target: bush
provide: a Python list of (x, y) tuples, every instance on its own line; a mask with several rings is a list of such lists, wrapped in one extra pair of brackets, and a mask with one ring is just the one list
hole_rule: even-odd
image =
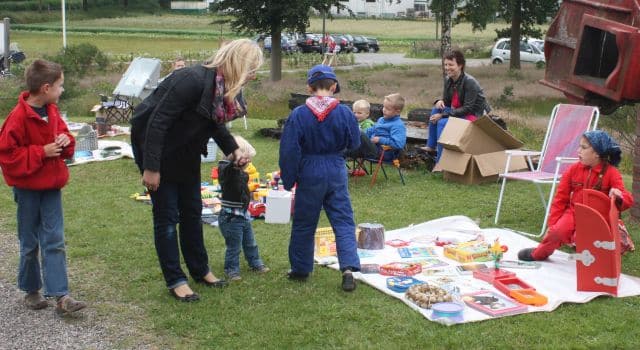
[[(45, 11), (54, 10), (61, 10), (61, 0), (44, 0), (40, 1), (36, 0), (28, 1), (8, 1), (2, 1), (0, 4), (0, 11), (37, 11), (41, 10)], [(68, 8), (76, 8), (81, 7), (81, 0), (72, 1), (74, 0), (67, 0), (66, 3)]]
[[(19, 93), (25, 89), (25, 84), (24, 79), (22, 75), (12, 75), (14, 76), (0, 77), (0, 119), (4, 119), (17, 103)], [(12, 73), (15, 73), (13, 69), (16, 65), (12, 65)]]
[[(440, 51), (441, 43), (437, 40), (427, 40), (423, 41), (414, 41), (409, 56), (417, 58), (440, 58)], [(466, 58), (489, 58), (491, 50), (491, 43), (479, 41), (477, 42), (473, 42), (460, 46), (451, 47), (457, 49), (463, 52)]]
[(347, 80), (347, 87), (351, 90), (358, 93), (366, 94), (370, 92), (367, 84), (367, 80), (365, 79), (358, 79), (354, 80)]
[(56, 56), (46, 57), (46, 59), (56, 62), (62, 65), (65, 75), (69, 77), (76, 77), (81, 78), (94, 68), (99, 71), (104, 71), (109, 62), (107, 56), (98, 49), (95, 45), (86, 43), (76, 45), (72, 45), (60, 51)]
[(502, 93), (494, 103), (495, 108), (496, 107), (503, 107), (507, 106), (514, 96), (513, 89), (514, 91), (514, 89), (513, 85), (505, 85)]
[[(529, 30), (522, 28), (521, 36), (523, 37), (540, 38), (544, 38), (545, 33), (542, 29), (538, 28), (533, 28)], [(497, 36), (495, 40), (502, 38), (511, 38), (511, 27), (501, 29), (496, 29), (495, 31)]]
[(617, 109), (614, 113), (600, 118), (599, 123), (599, 127), (606, 129), (612, 132), (612, 136), (618, 141), (622, 149), (627, 153), (629, 153), (633, 156), (635, 152), (635, 135), (638, 110), (636, 106), (631, 105), (627, 105)]

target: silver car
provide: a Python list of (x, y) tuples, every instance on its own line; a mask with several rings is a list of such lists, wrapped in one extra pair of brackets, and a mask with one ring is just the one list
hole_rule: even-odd
[[(539, 39), (529, 39), (520, 41), (520, 58), (521, 62), (525, 62), (540, 63), (544, 64), (545, 62), (544, 52), (540, 50), (539, 44), (540, 42), (545, 43)], [(510, 60), (511, 43), (509, 38), (503, 38), (498, 40), (492, 49), (491, 54), (491, 62), (495, 64), (503, 63), (508, 60)]]

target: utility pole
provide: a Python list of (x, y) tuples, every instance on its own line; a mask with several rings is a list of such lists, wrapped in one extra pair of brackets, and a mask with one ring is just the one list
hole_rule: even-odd
[(65, 0), (61, 0), (62, 8), (62, 22), (63, 42), (63, 49), (66, 49), (67, 45), (66, 34), (66, 9)]
[(4, 55), (3, 53), (4, 65), (5, 69), (8, 73), (10, 66), (9, 67), (10, 62), (10, 37), (9, 33), (10, 29), (10, 18), (4, 18), (3, 23), (3, 30), (1, 31), (2, 37), (3, 47)]
[(327, 12), (325, 7), (323, 5), (322, 10), (323, 17), (322, 26), (322, 54), (323, 56), (326, 52), (326, 47), (327, 45), (326, 40), (327, 42), (326, 33), (326, 12)]

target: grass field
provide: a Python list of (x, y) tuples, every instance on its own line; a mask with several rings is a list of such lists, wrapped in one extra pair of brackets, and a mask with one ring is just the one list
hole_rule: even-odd
[[(218, 39), (211, 37), (196, 37), (162, 36), (161, 38), (150, 35), (132, 34), (111, 34), (79, 33), (67, 33), (67, 45), (77, 45), (83, 43), (91, 43), (95, 45), (101, 50), (111, 56), (129, 56), (134, 57), (138, 56), (167, 58), (182, 55), (186, 57), (194, 56), (199, 57), (211, 55), (218, 46)], [(62, 46), (62, 35), (58, 32), (47, 32), (17, 31), (12, 33), (12, 40), (18, 43), (21, 50), (25, 52), (30, 58), (45, 54), (52, 55), (58, 52)]]
[[(151, 15), (136, 17), (125, 17), (86, 19), (84, 15), (76, 20), (72, 12), (68, 20), (68, 41), (70, 45), (85, 42), (92, 42), (102, 50), (114, 54), (140, 54), (166, 56), (168, 47), (173, 52), (187, 53), (216, 49), (219, 37), (234, 38), (239, 34), (232, 33), (228, 25), (214, 24), (217, 17), (169, 14)], [(436, 40), (436, 23), (430, 20), (424, 21), (401, 20), (387, 21), (371, 19), (355, 19), (337, 18), (327, 21), (326, 30), (330, 33), (349, 33), (376, 37), (380, 40), (383, 52), (409, 52), (416, 42)], [(61, 22), (57, 19), (48, 22), (24, 24), (16, 24), (12, 33), (12, 41), (18, 42), (23, 50), (29, 54), (38, 52), (49, 53), (55, 52), (61, 48)], [(454, 45), (465, 42), (472, 42), (476, 45), (490, 46), (496, 37), (495, 29), (507, 27), (506, 23), (490, 23), (485, 30), (473, 32), (469, 23), (462, 23), (453, 27), (452, 36)], [(312, 17), (309, 31), (322, 33), (322, 19)], [(392, 25), (393, 31), (387, 30)], [(128, 45), (121, 45), (124, 40)], [(157, 46), (158, 40), (163, 43)]]
[[(183, 31), (186, 35), (190, 33), (196, 34), (217, 35), (222, 31), (223, 35), (228, 36), (232, 34), (229, 25), (221, 25), (214, 22), (221, 17), (205, 15), (201, 16), (172, 14), (163, 14), (143, 16), (87, 19), (83, 18), (75, 19), (72, 12), (68, 18), (68, 29), (82, 28), (93, 29), (99, 28), (122, 29), (150, 29)], [(420, 40), (436, 39), (436, 23), (432, 20), (389, 20), (336, 18), (326, 21), (326, 31), (330, 33), (347, 33), (371, 36), (386, 40), (395, 39)], [(501, 29), (509, 26), (503, 22), (489, 23), (485, 30), (473, 32), (470, 23), (461, 23), (453, 27), (452, 37), (462, 41), (475, 40), (495, 40), (495, 29)], [(47, 22), (31, 24), (49, 28), (53, 30), (61, 30), (60, 18), (52, 17), (56, 19)], [(322, 33), (322, 18), (312, 17), (308, 31)]]
[[(131, 159), (71, 167), (71, 181), (64, 191), (65, 223), (72, 288), (76, 295), (89, 301), (100, 317), (133, 326), (128, 337), (121, 338), (119, 347), (128, 348), (148, 342), (162, 348), (357, 348), (502, 348), (507, 345), (511, 348), (634, 348), (640, 319), (638, 298), (599, 298), (585, 305), (564, 305), (552, 313), (536, 313), (448, 328), (426, 320), (400, 302), (364, 285), (350, 295), (339, 290), (339, 272), (317, 267), (311, 280), (306, 284), (288, 282), (283, 276), (288, 267), (287, 248), (290, 226), (267, 224), (259, 220), (253, 223), (263, 258), (273, 271), (263, 276), (251, 274), (243, 261), (242, 266), (243, 281), (222, 290), (210, 290), (191, 284), (204, 298), (194, 305), (176, 303), (167, 293), (158, 267), (152, 238), (150, 206), (133, 201), (127, 196), (141, 190), (138, 174)], [(443, 182), (439, 175), (424, 174), (420, 169), (407, 171), (407, 185), (402, 187), (397, 176), (392, 175), (388, 181), (381, 180), (370, 190), (367, 179), (349, 180), (357, 223), (379, 221), (389, 230), (449, 215), (465, 215), (478, 221), (482, 227), (491, 227), (499, 185), (467, 186)], [(533, 233), (538, 230), (543, 211), (532, 186), (516, 184), (508, 186), (509, 193), (500, 225)], [(256, 129), (272, 125), (270, 121), (250, 120), (248, 132), (235, 126), (232, 131), (245, 135), (259, 151), (254, 164), (263, 173), (276, 170), (278, 142), (255, 135)], [(3, 185), (0, 189), (1, 221), (0, 239), (15, 239), (14, 206), (10, 189)], [(212, 270), (219, 275), (222, 271), (224, 243), (217, 229), (206, 227), (205, 234)], [(632, 254), (623, 258), (623, 272), (640, 275), (640, 255)], [(0, 277), (13, 282), (15, 270), (10, 270)], [(209, 177), (210, 165), (204, 165), (203, 178)], [(323, 214), (320, 226), (329, 225)]]
[[(140, 177), (131, 159), (70, 167), (71, 181), (64, 190), (65, 228), (71, 287), (75, 295), (90, 302), (91, 308), (109, 329), (117, 348), (140, 347), (190, 349), (220, 348), (311, 349), (378, 349), (399, 348), (476, 349), (637, 348), (640, 319), (640, 298), (600, 298), (583, 305), (565, 304), (552, 313), (536, 313), (450, 327), (428, 321), (402, 303), (362, 284), (350, 295), (339, 290), (340, 273), (319, 266), (308, 283), (293, 283), (283, 278), (288, 266), (287, 250), (290, 225), (271, 225), (257, 219), (253, 225), (262, 256), (273, 271), (263, 276), (251, 274), (242, 262), (243, 281), (220, 291), (191, 285), (203, 298), (198, 304), (176, 304), (165, 288), (154, 249), (150, 206), (129, 199), (130, 194), (142, 191)], [(469, 187), (443, 181), (441, 175), (416, 170), (407, 170), (407, 185), (403, 187), (395, 173), (369, 189), (368, 178), (349, 180), (356, 222), (380, 222), (389, 230), (449, 215), (465, 215), (477, 221), (481, 227), (492, 227), (499, 186), (495, 183)], [(506, 86), (513, 86), (513, 95), (495, 112), (507, 119), (510, 130), (530, 148), (536, 149), (542, 140), (545, 119), (554, 104), (564, 100), (561, 94), (536, 84), (544, 72), (528, 66), (515, 76), (504, 65), (468, 69), (481, 83), (491, 103), (498, 101)], [(429, 106), (442, 92), (439, 67), (386, 66), (337, 72), (343, 88), (340, 98), (347, 100), (362, 98), (379, 103), (386, 94), (398, 91), (407, 98), (407, 109)], [(259, 128), (275, 127), (275, 119), (288, 115), (288, 92), (304, 92), (304, 71), (285, 73), (282, 81), (272, 84), (263, 73), (247, 87), (250, 118), (247, 132), (236, 123), (232, 131), (247, 137), (259, 152), (253, 163), (262, 174), (277, 170), (278, 142), (257, 135)], [(110, 34), (89, 35), (70, 34), (71, 42), (88, 40), (107, 53), (128, 54), (140, 45), (149, 55), (210, 49), (207, 39), (163, 36), (153, 39), (138, 35)], [(544, 214), (533, 185), (510, 183), (499, 226), (527, 232), (538, 232)], [(397, 41), (427, 38), (436, 33), (432, 23), (396, 21), (382, 25), (377, 21), (337, 20), (329, 23), (329, 31), (361, 33)], [(88, 111), (97, 100), (97, 92), (110, 92), (122, 73), (113, 71), (103, 75), (91, 76), (77, 82), (86, 93), (61, 102), (61, 109), (68, 111), (73, 120), (90, 122), (93, 118)], [(55, 52), (61, 44), (60, 34), (16, 31), (13, 35), (30, 57)], [(0, 186), (0, 239), (16, 241), (15, 205), (10, 187)], [(205, 227), (205, 239), (213, 272), (222, 275), (224, 242), (217, 228)], [(150, 16), (130, 21), (124, 19), (82, 21), (111, 28), (152, 28), (159, 18)], [(0, 112), (4, 116), (15, 102), (17, 83), (4, 79), (0, 83)], [(15, 251), (1, 258), (0, 279), (14, 283), (17, 259)], [(184, 22), (184, 29), (200, 30), (212, 19), (170, 15), (174, 27)], [(640, 276), (640, 254), (623, 256), (623, 273)], [(477, 40), (463, 25), (454, 27), (454, 40)], [(638, 224), (628, 224), (635, 241), (640, 241)], [(203, 180), (209, 178), (210, 163), (202, 167)], [(491, 40), (492, 32), (477, 33), (481, 40)], [(311, 30), (318, 31), (318, 19), (312, 19)], [(329, 226), (323, 215), (319, 226)], [(628, 189), (632, 179), (625, 175)], [(82, 318), (68, 322), (84, 322)], [(390, 24), (394, 33), (387, 33)]]

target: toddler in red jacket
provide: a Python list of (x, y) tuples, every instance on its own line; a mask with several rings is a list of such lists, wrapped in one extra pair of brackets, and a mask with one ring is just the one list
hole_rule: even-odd
[[(25, 303), (30, 309), (42, 309), (48, 307), (49, 303), (40, 292), (44, 282), (44, 295), (56, 298), (56, 312), (63, 314), (74, 312), (86, 307), (85, 303), (69, 297), (63, 225), (61, 190), (68, 181), (69, 173), (64, 159), (71, 159), (74, 153), (75, 141), (61, 117), (56, 104), (63, 91), (64, 76), (60, 64), (42, 60), (36, 60), (27, 68), (25, 75), (28, 91), (21, 92), (17, 104), (7, 117), (0, 131), (0, 165), (6, 183), (13, 188), (14, 196), (17, 206), (17, 225), (20, 250), (18, 277), (18, 287), (26, 292)], [(42, 259), (42, 267), (39, 261), (39, 254)]]
[(553, 200), (548, 220), (549, 228), (541, 243), (535, 248), (528, 248), (521, 250), (518, 254), (518, 258), (525, 261), (546, 260), (555, 250), (563, 245), (575, 243), (574, 201), (580, 202), (583, 189), (594, 189), (616, 198), (616, 204), (620, 212), (629, 208), (633, 205), (633, 196), (625, 189), (621, 175), (616, 167), (621, 159), (621, 149), (614, 139), (605, 132), (600, 130), (585, 132), (581, 138), (578, 152), (579, 162), (573, 165), (562, 175), (557, 192)]

